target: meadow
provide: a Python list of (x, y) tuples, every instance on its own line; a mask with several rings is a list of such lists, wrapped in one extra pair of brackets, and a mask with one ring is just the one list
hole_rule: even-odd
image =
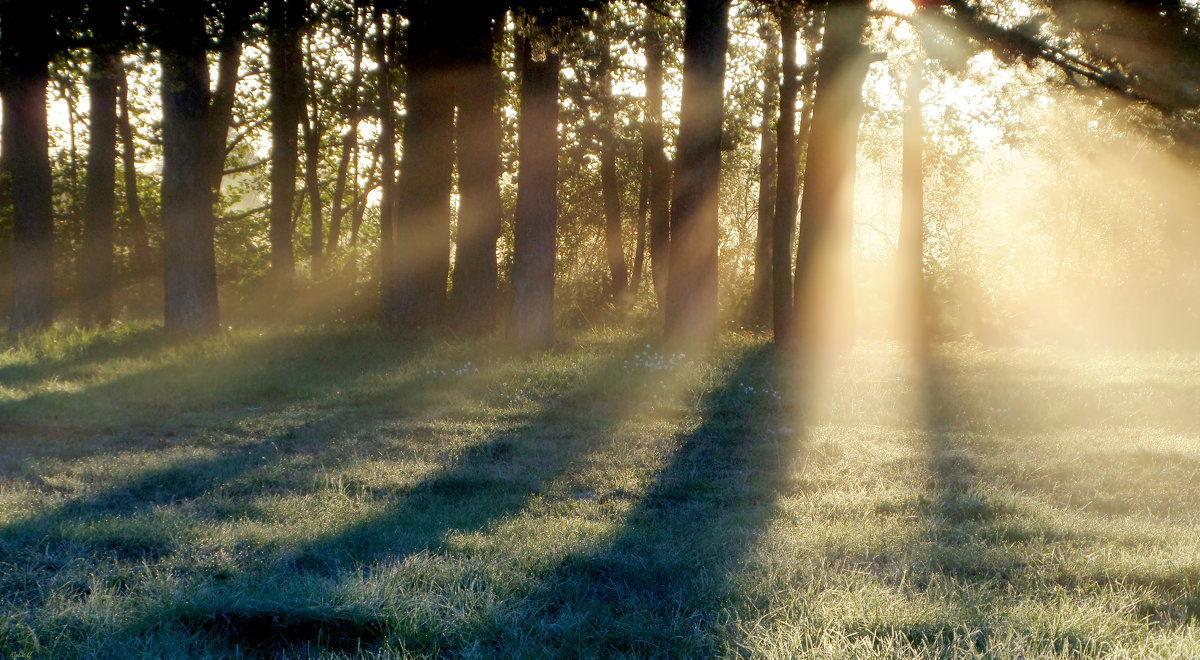
[(864, 343), (846, 356), (794, 374), (756, 334), (728, 333), (706, 354), (686, 354), (636, 332), (582, 331), (543, 353), (515, 353), (498, 341), (393, 340), (370, 328), (240, 328), (206, 339), (177, 343), (146, 327), (126, 326), (103, 332), (57, 330), (0, 344), (0, 657), (663, 657), (1200, 657), (1200, 353), (1127, 354), (1043, 349), (992, 349), (964, 341), (937, 347), (923, 366), (889, 343)]

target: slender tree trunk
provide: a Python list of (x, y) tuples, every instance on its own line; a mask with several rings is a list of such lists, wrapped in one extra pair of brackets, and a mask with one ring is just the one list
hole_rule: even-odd
[(211, 181), (213, 154), (209, 105), (209, 80), (203, 3), (198, 0), (189, 0), (174, 4), (162, 28), (163, 173), (162, 178), (162, 207), (164, 223), (165, 299), (164, 321), (167, 332), (179, 334), (210, 333), (219, 330), (211, 188), (196, 183)]
[(513, 299), (509, 327), (510, 338), (521, 347), (546, 347), (554, 342), (554, 269), (556, 253), (557, 207), (557, 131), (560, 58), (556, 53), (547, 53), (541, 62), (532, 57), (531, 45), (527, 39), (522, 42), (519, 53), (519, 74), (520, 78), (518, 199), (514, 227), (514, 256), (512, 270)]
[(116, 132), (118, 81), (123, 75), (120, 52), (114, 36), (120, 31), (121, 12), (91, 11), (90, 20), (98, 43), (93, 48), (88, 81), (89, 103), (89, 148), (87, 158), (84, 227), (84, 243), (79, 272), (81, 323), (85, 326), (105, 327), (112, 322), (113, 286)]
[(675, 177), (670, 220), (670, 249), (665, 331), (673, 339), (706, 343), (715, 338), (717, 327), (718, 232), (718, 192), (720, 183), (724, 72), (729, 33), (728, 22), (729, 0), (689, 0), (685, 3), (684, 76)]
[(610, 275), (610, 294), (616, 308), (623, 308), (627, 303), (628, 274), (623, 244), (620, 189), (617, 167), (616, 107), (613, 101), (611, 41), (607, 19), (608, 13), (603, 12), (605, 25), (600, 26), (598, 39), (600, 76), (599, 99), (601, 110), (600, 140), (601, 144), (600, 171), (603, 204), (605, 220), (605, 241), (606, 259)]
[[(639, 188), (638, 207), (636, 219), (634, 258), (630, 283), (630, 289), (631, 295), (636, 296), (640, 288), (644, 270), (646, 247), (647, 216), (649, 208), (649, 167), (644, 155), (639, 166)], [(643, 120), (642, 130), (643, 144), (645, 139), (645, 124)]]
[(496, 246), (501, 230), (501, 203), (499, 185), (502, 128), (498, 99), (501, 80), (494, 58), (495, 45), (502, 36), (503, 14), (478, 12), (463, 21), (463, 62), (457, 81), (458, 112), (457, 131), (459, 190), (460, 197), (453, 282), (450, 299), (451, 317), (454, 327), (463, 333), (474, 334), (489, 331), (494, 327), (497, 315), (498, 277)]
[(205, 130), (205, 174), (210, 196), (210, 209), (217, 203), (227, 152), (227, 139), (231, 123), (242, 50), (243, 36), (253, 2), (224, 2), (224, 23), (218, 43), (217, 76), (215, 87), (211, 92)]
[(312, 274), (314, 278), (320, 277), (324, 272), (323, 206), (320, 185), (319, 171), (323, 131), (315, 110), (307, 111), (303, 120), (305, 151), (305, 179), (309, 205), (311, 234), (310, 253)]
[(346, 210), (343, 205), (351, 159), (356, 159), (358, 154), (358, 143), (359, 107), (362, 82), (362, 65), (365, 29), (360, 25), (357, 8), (355, 8), (355, 29), (353, 51), (353, 65), (350, 85), (348, 91), (349, 100), (347, 116), (349, 127), (342, 140), (342, 148), (339, 160), (332, 203), (329, 232), (326, 247), (327, 252), (332, 255), (336, 252), (340, 239), (342, 217)]
[(380, 204), (380, 316), (384, 328), (394, 327), (393, 311), (396, 304), (397, 290), (395, 228), (395, 116), (391, 75), (391, 67), (395, 52), (394, 41), (394, 15), (381, 8), (381, 3), (376, 3), (375, 18), (378, 33), (375, 56), (378, 74), (378, 97), (380, 117), (379, 149), (381, 162), (380, 184), (382, 192)]
[(904, 98), (902, 161), (902, 201), (898, 256), (902, 283), (906, 294), (900, 297), (908, 309), (901, 309), (901, 317), (909, 321), (906, 338), (918, 356), (924, 358), (929, 339), (927, 323), (927, 298), (923, 273), (924, 220), (923, 191), (923, 161), (924, 143), (921, 96), (924, 85), (924, 58), (919, 52), (911, 65)]
[[(802, 104), (796, 138), (796, 151), (799, 168), (799, 180), (803, 180), (807, 165), (808, 144), (810, 140), (821, 34), (824, 24), (825, 11), (821, 8), (815, 8), (808, 11), (803, 33), (806, 52), (806, 63), (801, 74), (798, 96)], [(799, 207), (802, 186), (798, 185), (795, 190), (796, 207)]]
[(132, 254), (132, 268), (134, 275), (140, 278), (149, 273), (151, 260), (149, 240), (145, 219), (141, 210), (137, 179), (135, 144), (130, 119), (127, 80), (123, 68), (118, 82), (118, 103), (119, 109), (118, 132), (120, 137), (122, 166), (128, 240)]
[(301, 57), (302, 21), (300, 4), (292, 0), (269, 0), (268, 9), (270, 106), (272, 151), (270, 176), (271, 206), (269, 219), (270, 239), (271, 276), (274, 293), (286, 307), (290, 298), (295, 270), (292, 212), (295, 204), (295, 192), (298, 163), (298, 146), (297, 131), (304, 108), (303, 65)]
[(412, 6), (406, 41), (406, 117), (403, 138), (403, 156), (398, 190), (396, 216), (397, 230), (404, 238), (396, 242), (397, 266), (397, 295), (383, 319), (392, 331), (409, 330), (437, 323), (444, 318), (449, 271), (452, 172), (454, 159), (453, 138), (454, 99), (451, 69), (453, 38), (449, 16), (430, 2)]
[(795, 110), (797, 94), (798, 74), (796, 62), (796, 28), (794, 10), (785, 6), (780, 11), (782, 42), (782, 76), (780, 90), (777, 151), (778, 178), (772, 227), (772, 314), (775, 343), (784, 346), (790, 339), (792, 292), (792, 245), (795, 229), (796, 207), (797, 165), (795, 131)]
[(4, 83), (2, 145), (10, 169), (13, 212), (14, 246), (11, 330), (16, 334), (47, 327), (53, 322), (53, 221), (51, 173), (48, 151), (49, 144), (46, 105), (49, 53), (46, 46), (49, 35), (44, 34), (48, 22), (43, 5), (10, 2), (3, 5), (0, 23), (3, 34), (0, 57), (7, 75)]
[(663, 77), (664, 48), (661, 18), (653, 11), (647, 10), (645, 19), (646, 41), (646, 67), (645, 71), (646, 103), (643, 140), (643, 157), (649, 165), (649, 253), (651, 261), (651, 272), (657, 301), (660, 307), (665, 307), (669, 255), (670, 233), (671, 169), (664, 150), (663, 107)]
[(777, 169), (777, 157), (776, 114), (779, 103), (779, 79), (780, 71), (778, 34), (769, 21), (764, 24), (764, 38), (766, 45), (763, 68), (764, 76), (764, 91), (760, 132), (759, 189), (756, 244), (755, 275), (748, 315), (750, 324), (764, 325), (771, 302), (771, 283), (773, 244), (773, 224), (775, 208)]
[(868, 8), (867, 0), (856, 0), (829, 6), (826, 10), (824, 37), (816, 84), (811, 134), (807, 160), (815, 166), (806, 168), (797, 251), (795, 286), (795, 311), (798, 321), (796, 332), (803, 352), (848, 348), (853, 342), (853, 308), (849, 274), (857, 136), (863, 110), (862, 89), (870, 59), (867, 49), (860, 41), (866, 24)]

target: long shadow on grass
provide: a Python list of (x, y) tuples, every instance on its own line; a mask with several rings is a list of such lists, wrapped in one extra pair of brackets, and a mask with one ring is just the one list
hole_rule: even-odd
[(779, 412), (776, 402), (760, 390), (749, 392), (745, 384), (775, 382), (776, 370), (770, 348), (750, 349), (704, 398), (700, 425), (677, 439), (677, 451), (630, 512), (614, 538), (600, 549), (568, 558), (552, 571), (510, 616), (496, 627), (501, 638), (491, 641), (500, 648), (527, 648), (575, 654), (586, 648), (612, 655), (705, 657), (719, 654), (723, 647), (719, 627), (738, 602), (730, 580), (776, 512), (779, 492), (785, 488), (792, 461), (803, 442), (792, 435), (776, 433)]
[[(57, 359), (42, 359), (32, 362), (0, 366), (0, 382), (9, 387), (18, 388), (50, 379), (73, 375), (104, 361), (118, 358), (142, 356), (159, 350), (171, 344), (172, 340), (158, 328), (147, 327), (98, 334), (84, 345)], [(61, 341), (70, 341), (65, 336)]]

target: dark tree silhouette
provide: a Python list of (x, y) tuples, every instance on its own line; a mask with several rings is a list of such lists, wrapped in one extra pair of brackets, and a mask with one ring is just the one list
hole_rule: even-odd
[(303, 22), (304, 3), (294, 0), (269, 0), (267, 4), (271, 130), (270, 211), (270, 239), (271, 275), (275, 294), (286, 299), (290, 294), (295, 270), (293, 213), (298, 162), (298, 145), (297, 132), (304, 109), (304, 83), (301, 45)]
[(796, 62), (796, 25), (794, 9), (786, 6), (779, 9), (782, 41), (782, 73), (780, 92), (777, 149), (777, 183), (772, 226), (772, 317), (775, 342), (782, 345), (790, 340), (792, 292), (792, 243), (795, 230), (797, 173), (795, 110), (798, 91), (798, 72)]
[(669, 256), (671, 180), (670, 165), (664, 151), (663, 106), (664, 44), (662, 19), (655, 11), (648, 11), (645, 20), (645, 68), (646, 106), (643, 124), (643, 157), (646, 163), (648, 189), (647, 194), (649, 218), (649, 250), (651, 265), (651, 274), (657, 300), (660, 306), (665, 306)]
[[(395, 114), (391, 70), (395, 55), (395, 15), (381, 3), (376, 3), (374, 13), (377, 37), (374, 47), (374, 57), (377, 64), (378, 86), (378, 107), (380, 118), (380, 130), (377, 146), (380, 156), (380, 179), (381, 195), (379, 212), (380, 220), (380, 317), (385, 328), (392, 327), (393, 323), (388, 316), (394, 312), (397, 291), (395, 221), (396, 196), (395, 173)], [(358, 235), (357, 222), (352, 242), (356, 244)]]
[(46, 93), (51, 40), (50, 19), (46, 4), (6, 2), (0, 5), (0, 63), (5, 73), (3, 83), (3, 122), (2, 147), (10, 175), (14, 234), (13, 280), (11, 328), (15, 334), (48, 326), (53, 322), (53, 224), (51, 172), (48, 151), (48, 131), (46, 111)]
[(611, 28), (608, 11), (602, 11), (594, 30), (597, 34), (598, 64), (599, 79), (597, 93), (601, 116), (599, 128), (601, 189), (605, 223), (605, 249), (610, 278), (610, 296), (618, 309), (627, 303), (628, 276), (622, 232), (622, 217), (620, 185), (617, 167), (618, 137), (616, 133), (616, 109), (612, 86), (614, 63), (611, 52)]
[(771, 283), (773, 243), (773, 226), (777, 180), (777, 133), (776, 129), (779, 100), (779, 79), (780, 71), (779, 34), (770, 21), (764, 21), (761, 32), (766, 45), (763, 63), (764, 92), (763, 96), (760, 132), (759, 189), (754, 280), (748, 312), (748, 321), (755, 325), (764, 324), (771, 304)]
[(125, 199), (126, 223), (125, 232), (126, 236), (125, 243), (129, 245), (132, 255), (132, 273), (139, 278), (149, 274), (151, 260), (149, 239), (145, 218), (142, 211), (138, 189), (136, 163), (136, 150), (130, 118), (128, 91), (128, 83), (123, 68), (118, 79), (118, 106), (119, 110), (117, 128), (121, 145), (120, 156), (122, 164), (122, 181)]
[(728, 22), (729, 0), (689, 0), (685, 5), (684, 65), (679, 138), (670, 220), (670, 250), (665, 319), (666, 333), (674, 339), (708, 341), (714, 337), (717, 329), (718, 193), (720, 179), (724, 73), (729, 34)]

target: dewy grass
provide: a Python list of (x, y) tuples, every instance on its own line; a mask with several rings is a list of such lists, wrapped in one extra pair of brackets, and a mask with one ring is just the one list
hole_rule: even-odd
[(197, 342), (172, 343), (153, 330), (127, 327), (105, 332), (51, 332), (0, 348), (0, 656), (647, 656), (862, 657), (1193, 657), (1200, 653), (1200, 357), (1192, 355), (1092, 356), (945, 346), (924, 381), (894, 346), (864, 345), (798, 398), (771, 352), (754, 337), (730, 334), (708, 355), (689, 355), (634, 334), (603, 332), (575, 336), (546, 354), (512, 354), (497, 343), (456, 343), (429, 337), (398, 342), (366, 329), (242, 329)]

